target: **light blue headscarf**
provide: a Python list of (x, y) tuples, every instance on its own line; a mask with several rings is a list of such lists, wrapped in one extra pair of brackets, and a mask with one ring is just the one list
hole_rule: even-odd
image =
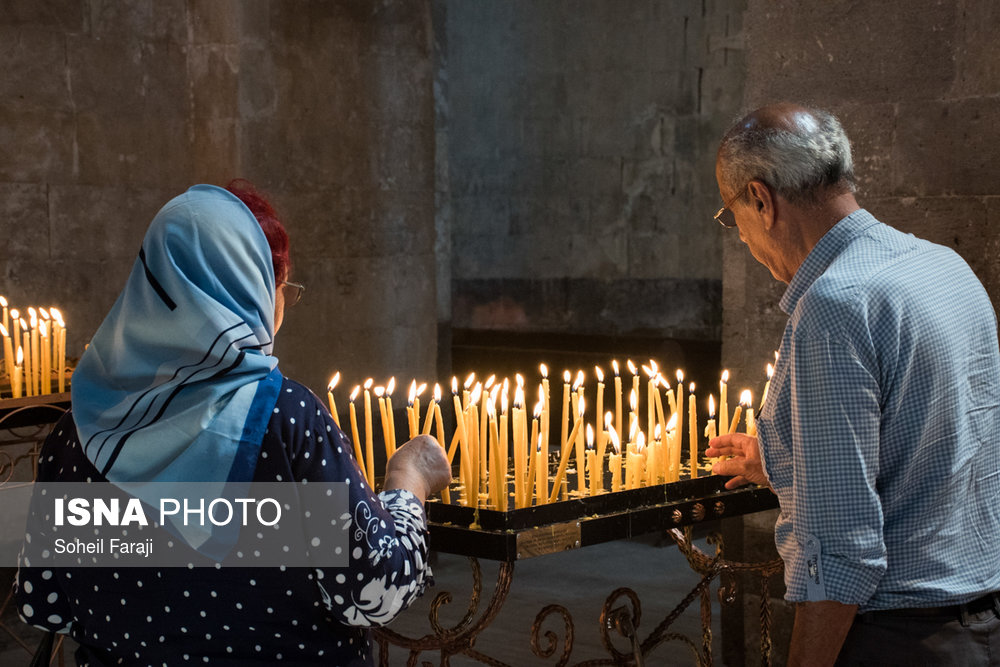
[[(85, 454), (108, 480), (157, 509), (165, 486), (156, 482), (215, 482), (222, 497), (225, 486), (252, 480), (264, 433), (282, 383), (275, 356), (271, 356), (276, 288), (269, 244), (253, 213), (235, 196), (222, 188), (198, 184), (166, 204), (153, 219), (125, 287), (86, 350), (72, 377), (72, 411)], [(237, 536), (209, 525), (214, 531), (172, 526), (188, 544), (207, 555), (220, 556), (229, 551)]]

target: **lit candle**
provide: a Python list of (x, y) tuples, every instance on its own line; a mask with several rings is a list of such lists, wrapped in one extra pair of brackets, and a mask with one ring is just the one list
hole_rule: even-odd
[(619, 446), (622, 439), (623, 432), (622, 411), (622, 384), (619, 366), (617, 360), (612, 360), (612, 366), (615, 378), (615, 428)]
[(689, 384), (689, 399), (688, 403), (689, 415), (689, 451), (690, 475), (692, 479), (698, 477), (698, 460), (699, 452), (698, 439), (697, 416), (695, 389), (695, 383)]
[(676, 375), (678, 384), (677, 387), (676, 402), (677, 408), (676, 412), (677, 416), (677, 420), (675, 428), (676, 449), (674, 451), (675, 460), (671, 463), (679, 470), (680, 464), (680, 454), (682, 450), (684, 437), (684, 395), (685, 395), (683, 382), (684, 374), (682, 370), (678, 369)]
[(487, 414), (489, 449), (490, 454), (488, 482), (490, 503), (495, 509), (500, 510), (500, 489), (501, 483), (499, 441), (496, 410), (494, 400), (488, 400), (485, 407)]
[(40, 319), (39, 324), (40, 348), (39, 352), (40, 364), (39, 374), (40, 382), (40, 394), (46, 395), (51, 394), (51, 338), (49, 334), (49, 322)]
[(474, 371), (467, 376), (463, 386), (463, 410), (468, 407), (470, 400), (472, 387), (476, 376)]
[(675, 482), (679, 480), (679, 450), (680, 444), (679, 439), (676, 435), (677, 431), (677, 419), (679, 413), (675, 412), (671, 416), (664, 428), (662, 439), (667, 450), (664, 454), (664, 459), (661, 463), (664, 473), (664, 479), (668, 482)]
[(589, 493), (591, 497), (599, 494), (601, 490), (601, 481), (602, 471), (598, 465), (597, 455), (595, 445), (595, 436), (593, 426), (587, 423), (586, 430), (587, 468), (589, 476)]
[(644, 436), (641, 431), (637, 431), (634, 443), (632, 442), (627, 455), (626, 472), (626, 486), (629, 490), (641, 487), (641, 479), (644, 472), (642, 464), (643, 459), (642, 452), (644, 448)]
[(632, 390), (635, 394), (638, 400), (639, 385), (639, 381), (638, 370), (634, 363), (629, 359), (626, 363), (629, 370), (632, 374)]
[(500, 394), (501, 412), (499, 419), (500, 454), (499, 459), (501, 463), (498, 472), (498, 482), (500, 486), (500, 503), (501, 511), (507, 511), (508, 505), (508, 500), (507, 471), (509, 458), (508, 441), (508, 424), (509, 420), (508, 411), (508, 387), (506, 379)]
[(408, 433), (410, 439), (414, 438), (419, 432), (419, 424), (417, 416), (416, 395), (417, 387), (415, 378), (411, 383), (408, 394), (407, 404), (406, 413), (407, 411)]
[(422, 433), (428, 435), (431, 433), (432, 425), (435, 412), (435, 406), (440, 402), (441, 396), (441, 388), (439, 384), (435, 383), (432, 399), (428, 406), (424, 422)]
[(21, 319), (19, 315), (19, 311), (15, 308), (10, 310), (11, 323), (10, 330), (14, 340), (13, 346), (15, 350), (22, 347), (21, 338)]
[(11, 337), (9, 335), (6, 326), (0, 324), (0, 334), (2, 334), (3, 344), (5, 371), (8, 378), (12, 381), (14, 370), (15, 362)]
[(667, 456), (663, 451), (662, 444), (662, 426), (658, 423), (654, 428), (652, 440), (647, 445), (645, 449), (645, 476), (646, 484), (650, 486), (657, 484), (661, 475), (662, 467), (661, 461)]
[(391, 455), (389, 433), (390, 428), (387, 413), (387, 408), (385, 398), (385, 388), (382, 386), (377, 386), (372, 390), (377, 399), (379, 409), (381, 428), (382, 426), (384, 450), (387, 462)]
[(638, 392), (634, 387), (629, 396), (629, 405), (630, 409), (629, 414), (629, 444), (633, 442), (634, 433), (638, 428), (638, 417), (637, 413), (638, 403)]
[(728, 392), (728, 384), (729, 374), (728, 370), (724, 370), (721, 375), (720, 384), (719, 426), (719, 433), (729, 433)]
[[(488, 493), (488, 416), (485, 403), (489, 401), (490, 397), (488, 393), (489, 387), (495, 379), (495, 375), (487, 380), (487, 384), (479, 389), (478, 396), (483, 402), (483, 406), (481, 410), (477, 407), (475, 414), (476, 422), (478, 430), (478, 440), (477, 459), (479, 466), (480, 484)], [(478, 406), (479, 400), (474, 402)]]
[(547, 500), (548, 492), (548, 458), (547, 451), (544, 446), (544, 437), (540, 434), (537, 442), (536, 449), (535, 484), (535, 495), (537, 499), (536, 504), (538, 505), (542, 504)]
[[(525, 487), (525, 494), (523, 505), (527, 507), (533, 505), (533, 499), (536, 492), (534, 488), (537, 480), (537, 471), (540, 466), (539, 461), (540, 456), (537, 445), (540, 441), (539, 427), (543, 403), (540, 400), (535, 406), (533, 411), (531, 433), (530, 438), (527, 443), (529, 464), (528, 465), (527, 479)], [(537, 493), (545, 492), (540, 486)]]
[(606, 440), (605, 429), (600, 427), (600, 422), (604, 413), (604, 377), (603, 372), (600, 367), (595, 366), (595, 372), (598, 382), (597, 386), (596, 409), (595, 414), (597, 418), (598, 428), (596, 443), (596, 454), (598, 459), (603, 463), (606, 445)]
[(65, 390), (65, 369), (66, 347), (66, 327), (61, 313), (57, 308), (53, 307), (50, 311), (57, 326), (58, 337), (55, 354), (55, 362), (57, 371), (58, 385), (58, 391), (62, 394)]
[(476, 499), (485, 486), (487, 472), (486, 465), (486, 447), (485, 436), (481, 441), (481, 435), (486, 436), (485, 431), (480, 431), (480, 423), (484, 420), (480, 419), (479, 403), (483, 394), (481, 383), (477, 382), (470, 396), (470, 404), (466, 411), (467, 417), (467, 433), (470, 439), (469, 447), (471, 456), (473, 490), (476, 490)]
[(12, 393), (14, 398), (22, 398), (22, 369), (24, 357), (23, 348), (19, 346), (17, 349), (16, 359), (12, 379)]
[(467, 505), (469, 495), (472, 491), (468, 487), (470, 481), (469, 465), (468, 440), (466, 432), (466, 426), (462, 404), (458, 393), (457, 378), (453, 378), (452, 384), (453, 396), (456, 424), (456, 432), (458, 436), (459, 446), (461, 450), (460, 470), (463, 487), (462, 494), (462, 502)]
[[(708, 401), (708, 409), (709, 415), (705, 430), (705, 436), (709, 442), (717, 436), (716, 430), (715, 409), (714, 397), (710, 394)], [(718, 460), (718, 456), (711, 459), (713, 464)]]
[(364, 457), (362, 453), (362, 447), (359, 435), (355, 403), (355, 400), (360, 392), (360, 385), (356, 385), (349, 398), (349, 418), (352, 434), (353, 447), (357, 465), (363, 475), (371, 487), (372, 481), (367, 479), (367, 471)]
[[(578, 432), (575, 444), (575, 460), (577, 471), (577, 490), (582, 498), (586, 490), (585, 463), (585, 454), (584, 429), (581, 428)], [(578, 372), (573, 389), (576, 396), (576, 406), (583, 406), (584, 402), (584, 375), (582, 370)]]
[(388, 431), (386, 441), (388, 456), (394, 455), (396, 448), (396, 438), (394, 424), (394, 419), (392, 403), (392, 396), (395, 386), (395, 378), (392, 376), (386, 386), (385, 396), (388, 422)]
[[(772, 364), (768, 363), (766, 366), (766, 380), (762, 394), (761, 398), (760, 409), (762, 411), (767, 397), (772, 376), (773, 376), (774, 368)], [(777, 357), (777, 352), (775, 354)]]
[[(433, 405), (434, 410), (437, 439), (440, 446), (447, 451), (443, 419), (440, 407), (440, 395), (441, 393), (439, 385), (436, 385), (435, 401)], [(442, 498), (445, 503), (450, 503), (450, 492), (448, 486), (442, 489)], [(453, 459), (453, 449), (448, 456), (449, 475), (451, 473), (451, 467)]]
[(340, 376), (339, 370), (331, 379), (328, 385), (328, 401), (331, 414), (337, 426), (341, 426), (333, 392), (339, 382)]
[(562, 484), (565, 478), (566, 470), (569, 458), (569, 454), (572, 449), (571, 445), (575, 440), (580, 430), (583, 423), (584, 413), (584, 401), (581, 400), (578, 408), (578, 416), (572, 430), (561, 446), (561, 452), (559, 464), (549, 497), (548, 502), (555, 502), (557, 498)]
[(368, 378), (364, 384), (364, 407), (365, 429), (365, 463), (367, 467), (367, 477), (369, 481), (369, 485), (374, 488), (374, 461), (373, 444), (372, 421), (372, 411), (370, 390), (373, 384), (373, 378)]
[(612, 451), (609, 457), (609, 466), (611, 473), (611, 489), (614, 494), (621, 490), (621, 474), (622, 470), (621, 457), (621, 445), (617, 433), (614, 428), (608, 428), (608, 437), (612, 445)]
[(569, 427), (571, 420), (570, 408), (571, 378), (571, 373), (566, 369), (563, 375), (564, 383), (564, 387), (561, 418), (561, 425), (560, 436), (561, 442), (565, 442), (568, 435)]
[(655, 389), (654, 395), (656, 414), (656, 422), (662, 425), (665, 425), (666, 421), (661, 395), (659, 389), (662, 386), (666, 386), (669, 390), (669, 386), (661, 374), (657, 373), (654, 383)]
[(30, 389), (27, 395), (32, 396), (38, 395), (40, 391), (40, 384), (39, 349), (39, 333), (37, 312), (33, 307), (29, 307), (30, 343), (30, 354), (26, 360), (26, 362), (30, 360), (30, 383), (29, 381)]
[(422, 383), (416, 387), (413, 401), (414, 405), (414, 410), (416, 417), (417, 432), (419, 432), (419, 417), (421, 402), (421, 396), (427, 387), (427, 383)]
[(654, 394), (657, 393), (653, 385), (656, 374), (651, 366), (642, 365), (642, 370), (647, 376), (647, 426), (646, 433), (652, 434), (654, 432), (655, 416), (655, 398)]
[(524, 478), (526, 471), (526, 448), (524, 395), (522, 387), (518, 385), (515, 389), (512, 418), (514, 451), (514, 478), (515, 508), (523, 506), (524, 498)]

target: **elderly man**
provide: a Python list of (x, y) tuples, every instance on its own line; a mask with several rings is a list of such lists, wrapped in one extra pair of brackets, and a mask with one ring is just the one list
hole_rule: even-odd
[(786, 599), (797, 604), (788, 664), (1000, 665), (1000, 421), (1000, 361), (995, 314), (984, 288), (958, 254), (884, 225), (856, 203), (850, 144), (838, 120), (826, 112), (782, 103), (754, 111), (728, 130), (717, 153), (716, 175), (724, 205), (715, 218), (726, 227), (734, 227), (755, 258), (788, 286), (780, 305), (789, 317), (767, 399), (757, 423), (758, 437), (725, 435), (713, 440), (707, 455), (733, 457), (716, 464), (714, 473), (733, 476), (729, 488), (748, 482), (770, 484), (781, 502), (774, 540), (785, 563)]

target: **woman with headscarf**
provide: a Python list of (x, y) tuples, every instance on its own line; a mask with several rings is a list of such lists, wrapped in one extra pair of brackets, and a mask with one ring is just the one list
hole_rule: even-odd
[(43, 564), (22, 562), (15, 585), (20, 618), (36, 627), (69, 634), (78, 644), (77, 664), (225, 664), (265, 663), (371, 665), (371, 646), (366, 627), (386, 623), (423, 592), (429, 578), (423, 500), (451, 480), (447, 462), (438, 443), (423, 435), (402, 446), (387, 464), (383, 491), (376, 496), (355, 463), (350, 442), (318, 398), (305, 387), (282, 376), (271, 348), (287, 302), (295, 302), (303, 288), (289, 281), (288, 238), (270, 205), (246, 181), (234, 181), (226, 189), (199, 184), (167, 203), (153, 219), (125, 287), (89, 345), (72, 377), (72, 410), (56, 425), (39, 454), (38, 482), (109, 482), (154, 507), (162, 481), (216, 484), (221, 495), (228, 485), (253, 482), (345, 482), (348, 487), (349, 568), (257, 568), (212, 566), (244, 554), (240, 546), (255, 535), (172, 530), (190, 552), (190, 568), (46, 568)]

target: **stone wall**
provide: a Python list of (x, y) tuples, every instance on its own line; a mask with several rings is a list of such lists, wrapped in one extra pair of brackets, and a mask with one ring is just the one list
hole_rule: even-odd
[(0, 13), (0, 57), (5, 73), (0, 82), (0, 293), (16, 304), (59, 305), (70, 326), (69, 353), (78, 356), (115, 298), (130, 269), (149, 220), (166, 200), (197, 181), (222, 184), (239, 175), (250, 179), (271, 196), (291, 235), (294, 277), (309, 286), (304, 301), (288, 314), (275, 348), (285, 373), (322, 392), (333, 371), (341, 370), (349, 383), (371, 375), (432, 375), (436, 348), (433, 170), (434, 132), (429, 3), (403, 0), (380, 3), (258, 0), (129, 0), (13, 0)]
[[(994, 130), (1000, 117), (1000, 46), (992, 36), (1000, 18), (1000, 7), (990, 0), (946, 2), (892, 0), (878, 3), (837, 3), (749, 0), (743, 21), (746, 50), (745, 107), (783, 99), (803, 101), (831, 109), (840, 116), (852, 141), (859, 184), (858, 202), (888, 224), (955, 249), (966, 259), (990, 292), (995, 305), (1000, 304), (1000, 189), (994, 167), (1000, 157), (1000, 135)], [(786, 318), (777, 306), (783, 289), (732, 234), (724, 243), (723, 304), (723, 362), (739, 377), (757, 377), (779, 343)], [(772, 540), (773, 516), (760, 516), (747, 522), (747, 548), (762, 554)], [(755, 600), (747, 605), (747, 634), (756, 622)], [(755, 644), (747, 643), (746, 664), (758, 664)], [(788, 636), (780, 636), (775, 645), (783, 654)], [(788, 630), (789, 611), (778, 624)]]
[(719, 340), (720, 330), (721, 230), (709, 222), (719, 203), (713, 175), (714, 141), (740, 108), (744, 67), (740, 35), (743, 1), (515, 2), (471, 2), (447, 1), (445, 70), (448, 89), (448, 148), (452, 246), (453, 326), (460, 329), (655, 336)]

